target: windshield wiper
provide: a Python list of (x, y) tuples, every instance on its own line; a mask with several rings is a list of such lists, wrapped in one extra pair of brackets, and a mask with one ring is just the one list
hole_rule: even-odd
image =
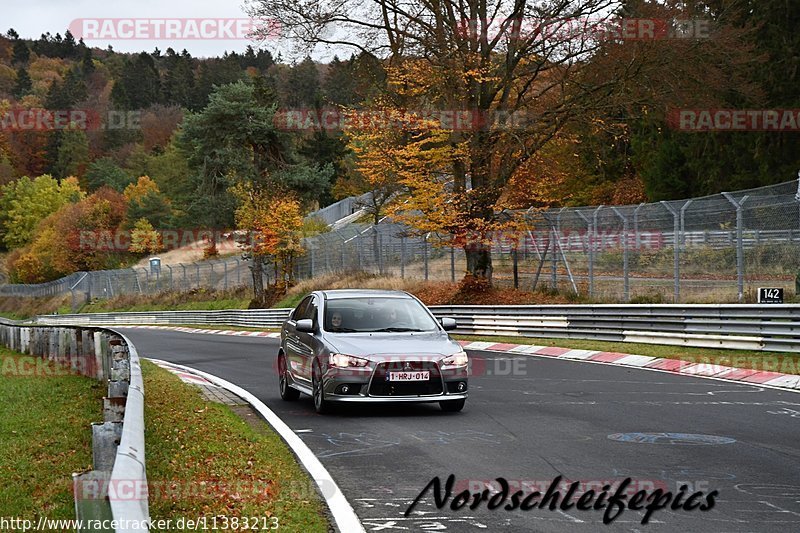
[(344, 327), (340, 327), (330, 330), (332, 332), (349, 332), (347, 333), (353, 332), (357, 332), (357, 330), (355, 329)]
[(421, 332), (425, 330), (415, 328), (401, 327), (388, 327), (386, 328), (377, 329), (369, 331), (373, 332)]

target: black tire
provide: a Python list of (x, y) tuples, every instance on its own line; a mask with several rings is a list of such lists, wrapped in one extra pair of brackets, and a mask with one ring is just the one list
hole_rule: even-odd
[(297, 390), (289, 386), (288, 381), (288, 369), (285, 358), (281, 353), (278, 357), (279, 383), (280, 395), (283, 401), (296, 401), (300, 396), (300, 392)]
[(466, 400), (464, 399), (441, 401), (439, 403), (441, 409), (446, 412), (459, 412), (464, 408)]
[(325, 401), (324, 392), (320, 378), (321, 371), (318, 363), (315, 363), (312, 372), (312, 394), (315, 410), (319, 414), (329, 414), (332, 410), (331, 402), (326, 400)]

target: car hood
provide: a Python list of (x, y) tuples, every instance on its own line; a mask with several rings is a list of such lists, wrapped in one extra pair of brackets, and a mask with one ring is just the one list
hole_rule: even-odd
[(454, 354), (461, 350), (461, 346), (444, 332), (432, 332), (430, 333), (401, 333), (393, 334), (389, 333), (359, 334), (327, 334), (324, 339), (332, 351), (355, 356), (367, 356), (380, 359), (401, 356), (417, 355), (424, 356), (441, 356)]

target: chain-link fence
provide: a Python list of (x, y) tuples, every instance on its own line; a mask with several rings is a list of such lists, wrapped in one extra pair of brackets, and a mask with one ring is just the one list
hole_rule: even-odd
[[(783, 287), (788, 295), (794, 294), (800, 263), (800, 180), (776, 185), (694, 199), (624, 206), (604, 206), (509, 212), (507, 216), (526, 221), (521, 233), (499, 232), (493, 239), (492, 251), (495, 283), (527, 289), (547, 288), (572, 293), (597, 301), (684, 302), (718, 302), (753, 301), (756, 287)], [(355, 223), (304, 240), (306, 252), (296, 260), (295, 279), (307, 279), (327, 273), (363, 271), (404, 278), (455, 281), (462, 277), (467, 267), (463, 248), (450, 246), (450, 236), (433, 234), (417, 235), (404, 225), (387, 222), (375, 226)], [(166, 290), (188, 290), (200, 287), (223, 289), (252, 284), (249, 262), (237, 257), (223, 260), (161, 266), (160, 271), (146, 268), (78, 273), (41, 285), (0, 285), (0, 295), (45, 296), (71, 293), (74, 299), (107, 298), (126, 293), (151, 293)], [(274, 281), (274, 268), (264, 268), (265, 282)]]

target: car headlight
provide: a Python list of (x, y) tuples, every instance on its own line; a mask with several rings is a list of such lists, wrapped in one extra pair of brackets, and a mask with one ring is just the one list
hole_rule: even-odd
[(329, 365), (340, 368), (355, 367), (364, 367), (368, 365), (369, 361), (366, 359), (356, 357), (343, 354), (331, 353), (329, 357)]
[(441, 362), (443, 366), (453, 366), (457, 367), (466, 366), (468, 363), (468, 357), (466, 353), (462, 350), (454, 354), (448, 356), (444, 358)]

